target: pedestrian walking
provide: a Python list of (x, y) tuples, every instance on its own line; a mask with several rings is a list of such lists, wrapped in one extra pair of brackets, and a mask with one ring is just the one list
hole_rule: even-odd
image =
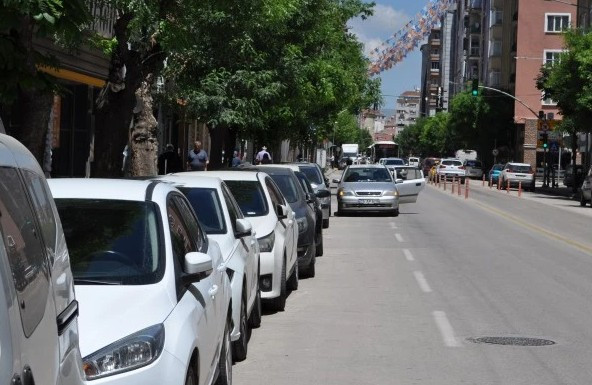
[(187, 161), (187, 169), (193, 171), (206, 171), (209, 160), (208, 156), (205, 150), (202, 149), (202, 143), (199, 141), (194, 141), (194, 149), (190, 150), (188, 154)]
[(240, 157), (239, 156), (238, 151), (234, 151), (231, 166), (234, 167), (238, 167), (242, 162)]
[(182, 171), (182, 165), (181, 159), (175, 150), (173, 144), (167, 144), (165, 150), (158, 158), (158, 163), (157, 161), (159, 175), (165, 175), (169, 173), (173, 173)]
[(255, 159), (257, 164), (267, 164), (272, 162), (272, 160), (271, 156), (267, 151), (267, 147), (263, 146), (260, 152), (257, 153), (256, 159)]

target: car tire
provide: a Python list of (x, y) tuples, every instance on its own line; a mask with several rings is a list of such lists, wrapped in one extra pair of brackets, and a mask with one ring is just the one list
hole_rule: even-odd
[(240, 337), (237, 341), (232, 342), (232, 350), (233, 362), (240, 362), (245, 360), (247, 356), (248, 346), (248, 336), (249, 330), (247, 321), (246, 308), (246, 300), (243, 293), (243, 297), (241, 301), (240, 318), (239, 322)]
[(328, 217), (327, 219), (323, 219), (322, 224), (322, 226), (324, 229), (329, 228), (330, 223), (330, 219)]
[(318, 232), (320, 233), (316, 236), (320, 238), (320, 241), (317, 243), (315, 252), (317, 257), (319, 257), (323, 256), (324, 252), (323, 239), (322, 229)]
[(397, 217), (399, 216), (399, 210), (398, 208), (392, 211), (392, 216)]
[(287, 288), (292, 291), (298, 290), (299, 284), (299, 268), (298, 259), (295, 263), (295, 265), (294, 270), (287, 282)]
[(262, 309), (261, 292), (259, 287), (258, 286), (255, 302), (249, 318), (249, 327), (253, 329), (255, 328), (259, 328), (261, 324), (262, 316)]
[(221, 352), (218, 364), (219, 372), (218, 378), (215, 383), (217, 385), (232, 385), (232, 352), (230, 336), (230, 320), (227, 319), (224, 334)]
[(284, 311), (285, 309), (287, 293), (286, 270), (286, 260), (284, 257), (282, 268), (280, 282), (280, 294), (278, 297), (274, 298), (270, 301), (270, 305), (273, 310), (278, 311)]
[(188, 368), (186, 376), (185, 385), (198, 385), (198, 381), (196, 369), (193, 362), (190, 362), (190, 364)]

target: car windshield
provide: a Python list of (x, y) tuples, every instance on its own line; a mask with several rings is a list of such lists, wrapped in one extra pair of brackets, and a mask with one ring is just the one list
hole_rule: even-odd
[(530, 166), (526, 165), (509, 165), (508, 168), (510, 172), (519, 173), (529, 173), (530, 171)]
[(270, 176), (277, 185), (284, 196), (289, 203), (293, 203), (297, 201), (299, 197), (298, 194), (297, 187), (294, 182), (294, 179), (290, 175), (282, 174), (271, 174)]
[(421, 172), (419, 169), (412, 167), (406, 167), (402, 168), (397, 168), (395, 169), (396, 173), (396, 178), (398, 179), (407, 180), (420, 179), (423, 177)]
[(405, 164), (403, 160), (401, 159), (386, 159), (384, 163), (386, 165), (403, 165)]
[(179, 189), (188, 199), (197, 215), (199, 221), (203, 227), (207, 234), (224, 234), (227, 232), (223, 212), (218, 194), (216, 189), (204, 188), (194, 188), (180, 187)]
[(225, 182), (231, 191), (239, 206), (244, 215), (248, 217), (261, 216), (267, 215), (268, 211), (267, 203), (263, 189), (261, 185), (258, 181), (245, 181), (225, 180)]
[(96, 282), (109, 284), (140, 285), (152, 284), (161, 280), (164, 270), (163, 255), (160, 251), (161, 231), (159, 224), (157, 204), (150, 202), (96, 199), (55, 199), (57, 205), (68, 247), (72, 271), (77, 284), (92, 284)]
[(495, 171), (499, 171), (503, 170), (504, 166), (501, 164), (497, 164), (493, 166), (492, 170)]
[(305, 174), (311, 184), (312, 183), (318, 185), (320, 185), (324, 183), (320, 174), (319, 170), (315, 167), (313, 167), (299, 166), (300, 171)]
[(392, 182), (392, 178), (390, 173), (387, 169), (383, 168), (365, 168), (358, 167), (354, 168), (349, 168), (342, 179), (346, 182)]

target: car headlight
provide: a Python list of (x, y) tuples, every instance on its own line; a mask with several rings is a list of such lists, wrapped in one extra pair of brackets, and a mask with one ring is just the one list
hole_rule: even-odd
[(259, 246), (260, 250), (260, 252), (271, 252), (273, 249), (275, 241), (275, 232), (272, 231), (270, 234), (264, 237), (258, 239)]
[(353, 191), (346, 190), (342, 188), (338, 190), (338, 195), (339, 197), (346, 196), (354, 196), (354, 195)]
[(383, 196), (391, 196), (398, 197), (399, 195), (399, 194), (398, 190), (389, 190), (384, 192)]
[(308, 227), (308, 224), (306, 216), (305, 217), (299, 218), (295, 221), (297, 221), (298, 229), (299, 233), (302, 233), (306, 231)]
[(149, 364), (156, 360), (162, 354), (165, 337), (164, 324), (159, 324), (145, 329), (121, 339), (107, 346), (88, 356), (83, 359), (83, 368), (87, 380), (92, 380), (117, 374), (140, 368)]

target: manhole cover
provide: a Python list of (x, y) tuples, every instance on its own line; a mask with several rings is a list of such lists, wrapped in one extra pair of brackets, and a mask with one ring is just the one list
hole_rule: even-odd
[(469, 341), (476, 343), (480, 343), (501, 345), (524, 346), (544, 346), (553, 345), (556, 343), (553, 341), (544, 339), (523, 337), (480, 337), (478, 338), (468, 338)]

